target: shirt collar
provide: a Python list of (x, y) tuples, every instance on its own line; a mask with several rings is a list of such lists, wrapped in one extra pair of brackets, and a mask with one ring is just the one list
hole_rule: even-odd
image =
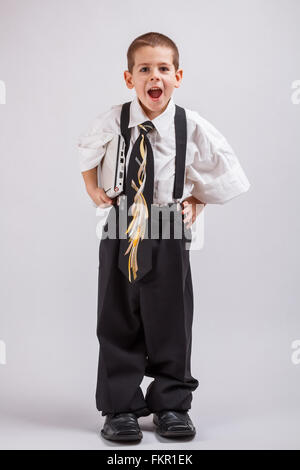
[[(160, 136), (162, 137), (169, 132), (169, 128), (171, 124), (174, 120), (175, 110), (175, 105), (172, 95), (167, 106), (163, 113), (162, 113), (151, 121), (154, 125)], [(131, 103), (130, 108), (130, 113), (129, 128), (136, 126), (144, 122), (149, 119), (145, 113), (139, 102), (137, 94)]]

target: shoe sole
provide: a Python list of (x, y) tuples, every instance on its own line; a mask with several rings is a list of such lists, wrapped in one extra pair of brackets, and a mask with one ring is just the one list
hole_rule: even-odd
[(142, 439), (143, 435), (142, 433), (136, 434), (125, 434), (113, 436), (109, 436), (104, 433), (102, 429), (101, 431), (101, 434), (105, 439), (113, 441), (139, 441)]
[(167, 431), (163, 432), (158, 429), (156, 429), (156, 431), (160, 436), (165, 437), (175, 438), (178, 437), (186, 437), (195, 436), (196, 432), (192, 431)]

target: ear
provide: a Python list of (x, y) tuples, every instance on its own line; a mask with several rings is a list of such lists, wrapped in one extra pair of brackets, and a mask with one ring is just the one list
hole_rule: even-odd
[(178, 69), (176, 73), (175, 74), (176, 82), (174, 86), (175, 88), (179, 88), (180, 84), (182, 80), (183, 75), (183, 71), (182, 69)]
[(133, 78), (131, 73), (127, 70), (125, 71), (124, 72), (124, 77), (126, 84), (127, 88), (131, 89), (134, 88)]

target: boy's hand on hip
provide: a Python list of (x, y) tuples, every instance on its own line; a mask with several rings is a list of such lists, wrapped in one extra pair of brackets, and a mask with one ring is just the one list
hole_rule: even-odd
[(190, 196), (181, 203), (182, 208), (183, 206), (182, 214), (184, 214), (184, 223), (187, 224), (187, 228), (190, 228), (196, 219), (197, 216), (201, 213), (204, 208), (206, 204), (200, 201), (193, 196)]
[(107, 196), (103, 188), (96, 187), (91, 189), (87, 189), (89, 195), (95, 204), (100, 207), (105, 208), (114, 205), (116, 201), (116, 198), (112, 199)]

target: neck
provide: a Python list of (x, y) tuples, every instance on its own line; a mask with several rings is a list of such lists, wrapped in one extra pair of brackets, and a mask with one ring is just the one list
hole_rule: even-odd
[(141, 102), (139, 98), (138, 99), (139, 103), (149, 120), (153, 120), (154, 119), (164, 112), (168, 105), (171, 98), (168, 101), (164, 107), (159, 111), (152, 111), (145, 107), (142, 102)]

